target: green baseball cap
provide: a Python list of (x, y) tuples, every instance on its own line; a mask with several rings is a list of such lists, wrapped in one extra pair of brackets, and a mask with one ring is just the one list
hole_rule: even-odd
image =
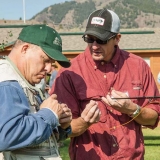
[(57, 31), (50, 27), (45, 25), (29, 25), (31, 26), (24, 27), (20, 33), (18, 39), (22, 40), (22, 41), (34, 44), (38, 46), (51, 58), (57, 61), (60, 65), (64, 67), (68, 67), (70, 66), (70, 62), (62, 53), (62, 41), (60, 36)]

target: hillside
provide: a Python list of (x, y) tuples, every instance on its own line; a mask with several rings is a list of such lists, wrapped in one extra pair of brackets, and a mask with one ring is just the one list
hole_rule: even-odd
[[(26, 21), (26, 24), (47, 24), (61, 32), (83, 32), (85, 28), (87, 20), (88, 17), (91, 12), (97, 9), (106, 8), (110, 9), (114, 11), (119, 15), (121, 22), (121, 29), (148, 28), (160, 28), (160, 0), (144, 0), (146, 1), (138, 0), (84, 0), (70, 0), (72, 1), (67, 1), (63, 3), (52, 5), (44, 9), (40, 12), (35, 15), (29, 20)], [(8, 25), (19, 24), (17, 25), (24, 24), (23, 20), (0, 20), (0, 25)]]
[(105, 8), (106, 8), (110, 9), (114, 11), (119, 15), (121, 22), (121, 28), (156, 28), (160, 27), (160, 0), (144, 0), (146, 1), (138, 0), (86, 0), (74, 0), (70, 1), (67, 1), (63, 3), (56, 4), (46, 8), (40, 12), (33, 16), (32, 20), (38, 21), (40, 23), (51, 23), (58, 27), (60, 29), (69, 30), (74, 28), (78, 28), (80, 30), (84, 28), (86, 24), (87, 18), (90, 13), (96, 9)]

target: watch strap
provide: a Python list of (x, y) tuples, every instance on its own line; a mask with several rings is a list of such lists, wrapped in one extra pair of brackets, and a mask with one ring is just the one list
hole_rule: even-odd
[(141, 108), (140, 106), (136, 104), (137, 110), (136, 108), (136, 112), (135, 110), (131, 115), (128, 115), (133, 118), (137, 116), (140, 112)]

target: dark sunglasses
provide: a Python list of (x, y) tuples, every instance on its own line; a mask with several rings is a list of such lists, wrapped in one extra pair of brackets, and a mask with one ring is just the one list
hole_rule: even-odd
[(109, 40), (116, 36), (116, 35), (111, 36), (108, 40), (104, 41), (103, 41), (99, 39), (96, 39), (86, 36), (81, 37), (83, 38), (85, 42), (90, 43), (94, 43), (92, 42), (96, 41), (96, 43), (101, 44), (107, 44)]

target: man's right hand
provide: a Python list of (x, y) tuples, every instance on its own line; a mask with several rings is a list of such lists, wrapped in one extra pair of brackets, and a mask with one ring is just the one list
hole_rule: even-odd
[(81, 118), (86, 122), (91, 123), (89, 124), (96, 123), (99, 121), (101, 113), (98, 107), (98, 103), (95, 101), (91, 100), (86, 106), (86, 107), (81, 114)]
[(81, 116), (75, 119), (72, 119), (71, 124), (72, 130), (72, 134), (68, 137), (76, 137), (84, 133), (88, 128), (89, 127), (93, 124), (98, 122), (100, 118), (101, 113), (98, 107), (98, 102), (91, 100), (86, 106), (84, 110), (82, 111)]
[(43, 102), (40, 106), (41, 110), (43, 108), (48, 108), (56, 113), (58, 117), (58, 119), (60, 119), (64, 112), (62, 107), (61, 104), (58, 103), (57, 99), (57, 95), (56, 94), (52, 94), (50, 97), (43, 101)]

